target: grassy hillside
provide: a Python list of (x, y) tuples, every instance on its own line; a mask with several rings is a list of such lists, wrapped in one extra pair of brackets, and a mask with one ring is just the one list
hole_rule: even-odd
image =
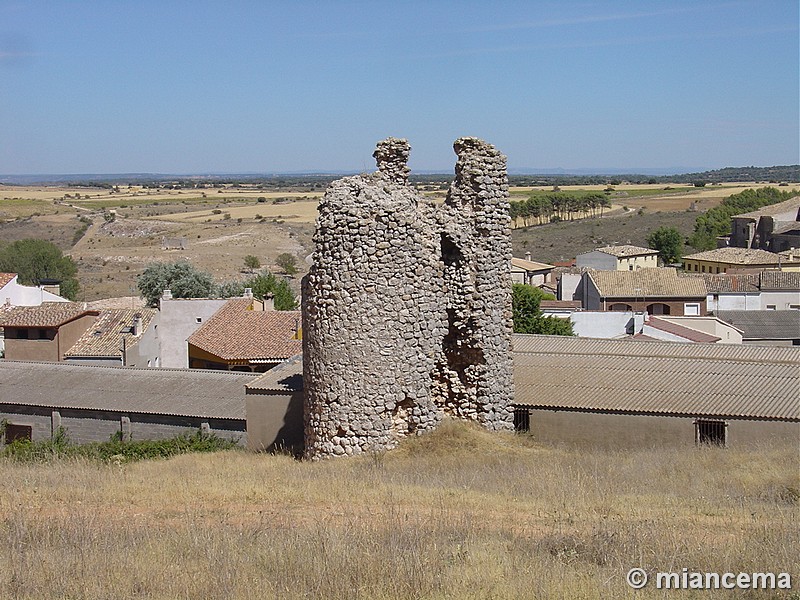
[[(359, 458), (312, 463), (236, 451), (119, 465), (80, 461), (26, 464), (0, 460), (2, 533), (0, 583), (3, 598), (303, 599), (663, 598), (662, 592), (649, 588), (634, 593), (623, 580), (634, 565), (650, 570), (789, 571), (799, 577), (798, 449), (768, 447), (758, 452), (714, 449), (671, 451), (591, 452), (539, 447), (527, 436), (495, 435), (461, 424), (448, 424), (434, 434), (407, 442), (397, 451)], [(724, 598), (771, 597), (727, 591)], [(678, 593), (683, 598), (708, 597), (687, 591)]]
[[(630, 244), (647, 247), (646, 238), (650, 232), (662, 226), (675, 227), (685, 238), (692, 233), (698, 212), (652, 212), (645, 209), (641, 212), (632, 210), (625, 213), (599, 218), (549, 224), (525, 228), (520, 227), (512, 230), (512, 243), (515, 256), (523, 257), (526, 252), (531, 252), (533, 260), (548, 263), (569, 260), (579, 254), (605, 245)], [(690, 253), (694, 249), (686, 248)]]

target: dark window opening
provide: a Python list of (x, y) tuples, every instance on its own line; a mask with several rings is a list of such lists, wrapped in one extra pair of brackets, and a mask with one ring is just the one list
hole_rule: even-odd
[(517, 407), (514, 410), (514, 427), (516, 432), (528, 432), (530, 429), (530, 409)]
[(18, 441), (32, 441), (32, 425), (26, 425), (7, 423), (5, 427), (5, 443), (8, 444)]
[(695, 422), (696, 430), (696, 440), (697, 444), (716, 445), (722, 447), (727, 446), (727, 424), (725, 421), (713, 420), (698, 420)]

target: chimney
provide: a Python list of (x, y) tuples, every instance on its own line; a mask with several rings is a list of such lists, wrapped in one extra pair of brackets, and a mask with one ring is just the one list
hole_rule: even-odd
[(527, 261), (531, 261), (531, 252), (526, 252), (525, 254), (525, 258)]
[(253, 298), (253, 293), (252, 288), (246, 288), (245, 287), (243, 296), (246, 298)]
[(133, 317), (131, 332), (134, 337), (139, 337), (142, 333), (142, 316), (140, 313), (136, 313)]
[(172, 294), (170, 289), (164, 289), (162, 295), (161, 299), (164, 300), (168, 300), (172, 299)]

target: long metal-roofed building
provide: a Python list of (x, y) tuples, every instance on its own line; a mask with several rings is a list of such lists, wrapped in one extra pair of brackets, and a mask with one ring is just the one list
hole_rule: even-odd
[(257, 377), (253, 374), (203, 370), (131, 368), (36, 362), (0, 360), (0, 420), (6, 420), (5, 441), (22, 438), (38, 441), (49, 438), (58, 427), (64, 427), (71, 441), (78, 443), (106, 441), (115, 433), (134, 440), (167, 438), (186, 431), (202, 430), (246, 444), (247, 440), (244, 388)]
[(800, 348), (593, 339), (550, 336), (514, 335), (514, 376), (518, 425), (526, 425), (540, 441), (611, 447), (678, 445), (708, 442), (739, 447), (781, 441), (800, 442)]

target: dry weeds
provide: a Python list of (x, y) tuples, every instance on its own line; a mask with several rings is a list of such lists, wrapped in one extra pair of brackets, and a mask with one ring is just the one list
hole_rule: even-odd
[[(663, 598), (654, 588), (633, 593), (624, 583), (624, 574), (635, 565), (651, 570), (790, 571), (798, 579), (798, 448), (771, 447), (748, 453), (715, 449), (591, 453), (540, 447), (526, 437), (488, 434), (462, 425), (447, 425), (442, 431), (408, 442), (396, 451), (353, 459), (308, 463), (284, 457), (232, 452), (118, 466), (81, 462), (28, 465), (0, 462), (5, 491), (1, 496), (0, 591), (7, 598), (368, 598)], [(725, 598), (770, 597), (725, 591)], [(685, 598), (707, 596), (678, 591)]]

